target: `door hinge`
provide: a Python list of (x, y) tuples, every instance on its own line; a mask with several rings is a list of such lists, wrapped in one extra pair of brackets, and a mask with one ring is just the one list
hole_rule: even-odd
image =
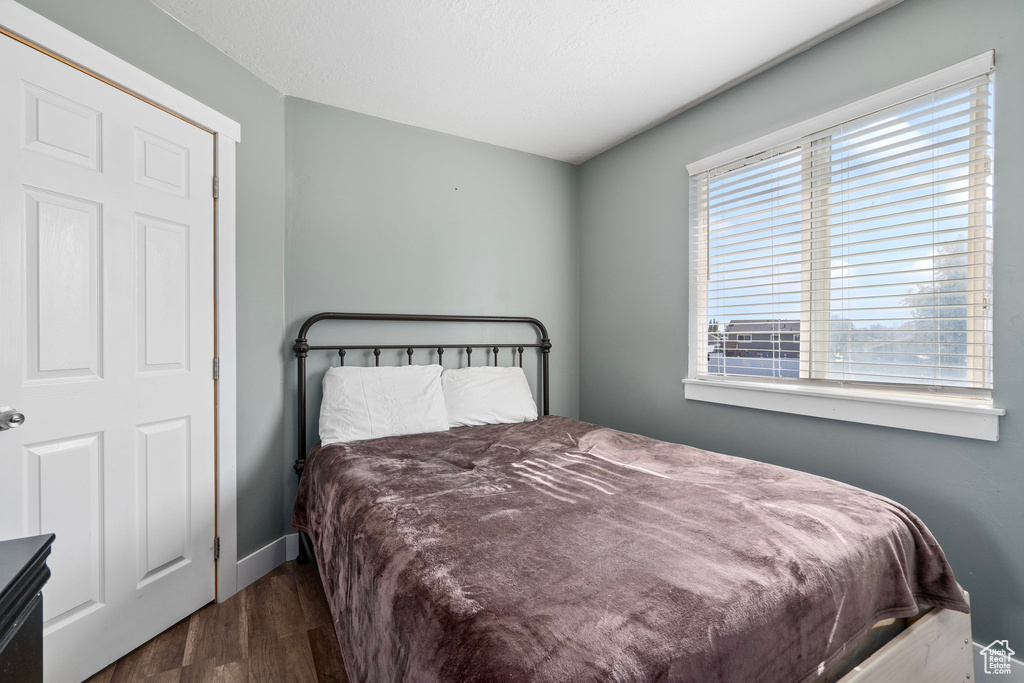
[(220, 368), (219, 358), (214, 357), (212, 367), (212, 374), (214, 381), (219, 380)]
[(218, 562), (220, 555), (220, 540), (219, 536), (214, 538), (214, 560)]
[(212, 184), (212, 194), (215, 199), (219, 198), (219, 177), (213, 175)]

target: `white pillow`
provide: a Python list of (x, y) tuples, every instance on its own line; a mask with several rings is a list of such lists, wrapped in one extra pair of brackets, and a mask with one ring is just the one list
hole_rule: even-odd
[(448, 430), (447, 415), (440, 380), (442, 369), (440, 365), (391, 367), (334, 367), (328, 370), (323, 379), (323, 397), (320, 414), (319, 431), (323, 445), (391, 436)]
[(538, 411), (528, 382), (522, 369), (518, 367), (502, 367), (484, 366), (444, 370), (442, 377), (442, 386), (448, 414), (448, 423), (451, 427), (526, 422), (538, 419)]

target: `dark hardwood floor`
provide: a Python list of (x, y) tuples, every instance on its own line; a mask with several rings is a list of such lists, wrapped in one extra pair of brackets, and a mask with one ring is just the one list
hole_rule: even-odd
[(165, 631), (90, 678), (87, 683), (118, 683), (126, 681), (144, 681), (148, 683), (239, 682), (262, 683), (282, 682), (348, 683), (322, 586), (313, 564), (302, 565), (287, 562), (223, 603), (208, 605)]

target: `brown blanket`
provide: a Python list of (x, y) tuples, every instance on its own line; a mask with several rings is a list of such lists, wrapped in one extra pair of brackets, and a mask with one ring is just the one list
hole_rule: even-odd
[(934, 537), (910, 511), (886, 498), (818, 476), (550, 416), (528, 424), (477, 427), (314, 448), (306, 462), (292, 521), (313, 540), (350, 680), (355, 681), (691, 681), (784, 682), (813, 680), (879, 619), (916, 614), (918, 602), (967, 612), (968, 605)]

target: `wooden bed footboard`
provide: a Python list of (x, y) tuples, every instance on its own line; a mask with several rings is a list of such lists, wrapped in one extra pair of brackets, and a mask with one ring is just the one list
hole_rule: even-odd
[(938, 607), (922, 617), (842, 678), (836, 683), (975, 683), (970, 615)]

